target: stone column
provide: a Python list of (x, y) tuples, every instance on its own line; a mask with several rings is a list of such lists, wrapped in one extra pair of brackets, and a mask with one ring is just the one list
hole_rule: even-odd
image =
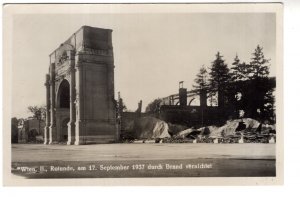
[(114, 89), (114, 69), (115, 67), (112, 61), (110, 64), (107, 64), (108, 86), (107, 90), (108, 98), (108, 112), (109, 124), (113, 125), (115, 129), (115, 141), (118, 142), (120, 138), (120, 131), (117, 126), (118, 126), (116, 119), (116, 111), (114, 110), (111, 111), (110, 109), (115, 109), (116, 107), (114, 102), (113, 101), (115, 100)]
[(75, 85), (75, 71), (74, 60), (71, 60), (70, 67), (70, 121), (68, 124), (68, 140), (67, 144), (70, 145), (73, 143), (74, 143), (75, 126), (76, 116), (76, 109), (75, 102), (76, 98)]
[[(106, 65), (107, 67), (107, 94), (108, 104), (108, 108), (109, 109), (113, 106), (110, 106), (114, 103), (112, 102), (114, 99), (114, 65), (112, 64), (108, 64)], [(110, 120), (114, 118), (114, 116), (108, 109), (108, 118), (110, 119)]]
[(53, 142), (53, 138), (54, 134), (56, 137), (56, 120), (55, 103), (55, 65), (53, 62), (51, 65), (50, 74), (51, 86), (50, 86), (51, 104), (50, 115), (51, 113), (51, 124), (49, 128), (49, 144), (52, 144)]
[(44, 131), (44, 144), (47, 144), (48, 142), (49, 131), (50, 121), (50, 75), (48, 74), (46, 74), (46, 80), (45, 84), (46, 88), (46, 119)]
[(76, 62), (76, 113), (75, 132), (75, 145), (79, 145), (84, 143), (83, 141), (82, 134), (84, 133), (83, 129), (85, 128), (83, 124), (84, 124), (83, 118), (83, 99), (82, 80), (83, 70), (82, 66), (78, 60), (76, 60), (77, 64)]

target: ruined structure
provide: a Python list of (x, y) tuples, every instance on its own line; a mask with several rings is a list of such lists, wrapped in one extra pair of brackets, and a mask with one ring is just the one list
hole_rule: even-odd
[(53, 52), (50, 55), (50, 61), (49, 72), (46, 76), (46, 104), (47, 108), (46, 119), (46, 124), (44, 134), (45, 144), (51, 144), (55, 142), (67, 142), (68, 145), (72, 144), (76, 145), (94, 143), (105, 143), (117, 141), (119, 135), (117, 130), (114, 94), (114, 64), (112, 40), (112, 30), (83, 26)]
[[(242, 117), (247, 118), (251, 118), (260, 121), (270, 121), (272, 124), (276, 122), (273, 93), (276, 86), (276, 79), (273, 77), (265, 77), (250, 80), (238, 81), (229, 83), (227, 89), (227, 95), (222, 95), (223, 101), (220, 105), (219, 92), (214, 96), (209, 97), (209, 92), (206, 90), (192, 90), (188, 91), (183, 86), (182, 82), (179, 83), (179, 90), (178, 94), (174, 94), (161, 99), (162, 101), (159, 107), (159, 118), (167, 122), (185, 125), (192, 127), (197, 126), (218, 125), (225, 124), (226, 121), (230, 119), (234, 119)], [(199, 101), (195, 105), (194, 101)], [(244, 114), (240, 115), (242, 111)]]
[(205, 90), (193, 90), (187, 91), (187, 89), (183, 87), (183, 82), (179, 82), (179, 87), (178, 94), (173, 94), (169, 96), (162, 98), (162, 102), (160, 104), (158, 117), (163, 120), (170, 123), (184, 125), (190, 127), (195, 127), (193, 126), (199, 127), (207, 125), (214, 123), (214, 117), (218, 115), (218, 109), (214, 106), (208, 106), (207, 103), (208, 97), (207, 99), (207, 94)]
[(45, 128), (45, 123), (43, 120), (39, 120), (35, 118), (29, 118), (27, 119), (19, 119), (18, 122), (18, 143), (41, 143), (43, 139), (42, 133), (44, 126)]

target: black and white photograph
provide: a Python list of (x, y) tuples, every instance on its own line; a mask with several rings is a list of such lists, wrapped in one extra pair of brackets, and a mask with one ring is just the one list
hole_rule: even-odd
[(6, 185), (45, 185), (44, 180), (53, 185), (69, 184), (78, 185), (77, 179), (92, 185), (103, 184), (106, 180), (119, 185), (151, 185), (156, 178), (160, 185), (277, 185), (283, 182), (282, 54), (282, 3), (257, 4), (243, 4), (18, 4), (6, 4), (3, 9), (4, 31), (4, 85), (4, 120), (7, 124), (4, 141), (5, 171)]

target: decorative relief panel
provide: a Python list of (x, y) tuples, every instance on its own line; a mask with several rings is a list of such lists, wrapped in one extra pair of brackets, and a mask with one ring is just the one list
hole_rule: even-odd
[(74, 48), (72, 45), (68, 44), (62, 44), (59, 49), (56, 50), (55, 69), (55, 76), (56, 74), (55, 80), (58, 81), (62, 80), (64, 78), (68, 77), (68, 75), (70, 75), (71, 68), (70, 67), (71, 60), (75, 58), (74, 55), (75, 55)]
[(58, 57), (58, 64), (61, 65), (67, 60), (70, 60), (70, 58), (67, 53), (67, 51), (64, 51), (60, 57)]
[(70, 74), (71, 69), (70, 64), (69, 62), (65, 62), (65, 64), (58, 66), (56, 66), (55, 73), (56, 77), (56, 81), (62, 79), (60, 78), (65, 78), (69, 76)]

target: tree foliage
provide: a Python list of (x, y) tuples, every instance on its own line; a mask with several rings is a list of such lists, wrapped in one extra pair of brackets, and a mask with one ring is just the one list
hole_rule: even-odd
[(210, 86), (211, 90), (216, 91), (218, 91), (224, 88), (228, 84), (230, 77), (229, 73), (229, 69), (227, 65), (223, 59), (223, 56), (220, 55), (220, 52), (217, 52), (216, 57), (216, 58), (212, 63), (212, 65), (210, 73)]
[(218, 92), (218, 105), (223, 108), (225, 100), (226, 92), (230, 79), (229, 69), (223, 58), (220, 54), (220, 52), (217, 52), (216, 57), (216, 58), (212, 63), (212, 65), (210, 73), (210, 86), (209, 90), (211, 93)]
[[(241, 63), (237, 56), (234, 60), (232, 69), (232, 79), (234, 86), (233, 91), (238, 91), (242, 92), (243, 96), (243, 108), (245, 109), (247, 116), (261, 120), (269, 120), (274, 123), (275, 119), (274, 106), (275, 99), (273, 94), (276, 84), (274, 79), (268, 78), (269, 72), (269, 60), (264, 57), (263, 48), (258, 45), (255, 49), (249, 64), (244, 63), (246, 62)], [(244, 81), (244, 83), (236, 83), (239, 81)]]
[(246, 113), (245, 115), (252, 118), (263, 121), (264, 120), (268, 120), (271, 122), (275, 122), (274, 105), (275, 99), (273, 94), (276, 86), (276, 82), (275, 78), (272, 78), (261, 77), (254, 79), (245, 81), (242, 83), (236, 84), (236, 85), (239, 89), (241, 91), (243, 100), (242, 99), (243, 104), (244, 105), (240, 106)]
[(248, 63), (247, 65), (244, 61), (242, 64), (237, 54), (236, 56), (233, 63), (232, 62), (233, 67), (231, 69), (231, 77), (232, 81), (244, 80), (248, 80), (249, 78), (250, 71), (249, 73), (249, 71), (250, 67)]
[[(270, 120), (271, 122), (275, 122), (275, 112), (274, 102), (275, 104), (274, 92), (276, 85), (276, 78), (269, 78), (269, 66), (268, 64), (270, 60), (265, 58), (263, 51), (263, 48), (258, 45), (255, 49), (251, 59), (249, 63), (242, 62), (236, 54), (230, 70), (222, 57), (218, 51), (216, 57), (211, 66), (209, 74), (203, 65), (196, 76), (194, 88), (198, 89), (207, 88), (208, 94), (211, 100), (213, 98), (217, 98), (217, 106), (221, 109), (220, 114), (226, 116), (237, 117), (236, 114), (239, 110), (244, 110), (247, 117), (254, 118), (260, 120)], [(242, 100), (237, 101), (235, 96), (238, 93), (242, 95)]]
[(32, 113), (33, 117), (37, 119), (38, 120), (45, 120), (46, 114), (46, 107), (44, 106), (29, 106), (28, 109), (28, 111)]
[(196, 85), (193, 85), (194, 88), (200, 90), (206, 90), (209, 86), (209, 75), (205, 66), (203, 64), (200, 69), (198, 74), (196, 75), (196, 79), (194, 80), (195, 84)]
[(159, 110), (160, 104), (162, 101), (162, 99), (158, 98), (154, 100), (148, 104), (145, 111), (147, 112), (154, 113), (158, 112)]
[(253, 57), (251, 59), (249, 73), (251, 77), (251, 79), (254, 79), (258, 77), (267, 77), (269, 74), (269, 64), (268, 66), (269, 60), (267, 59), (265, 59), (263, 52), (263, 48), (258, 45), (254, 52), (253, 54), (252, 52)]
[(39, 129), (38, 133), (41, 134), (41, 130), (40, 125), (41, 121), (45, 121), (46, 117), (46, 107), (44, 106), (29, 106), (28, 109), (28, 111), (32, 113), (34, 119), (35, 118), (37, 119), (39, 123), (39, 128), (37, 129)]
[(123, 112), (127, 111), (127, 107), (124, 102), (122, 98), (121, 97), (118, 101), (117, 103), (116, 101), (116, 108), (118, 112)]

